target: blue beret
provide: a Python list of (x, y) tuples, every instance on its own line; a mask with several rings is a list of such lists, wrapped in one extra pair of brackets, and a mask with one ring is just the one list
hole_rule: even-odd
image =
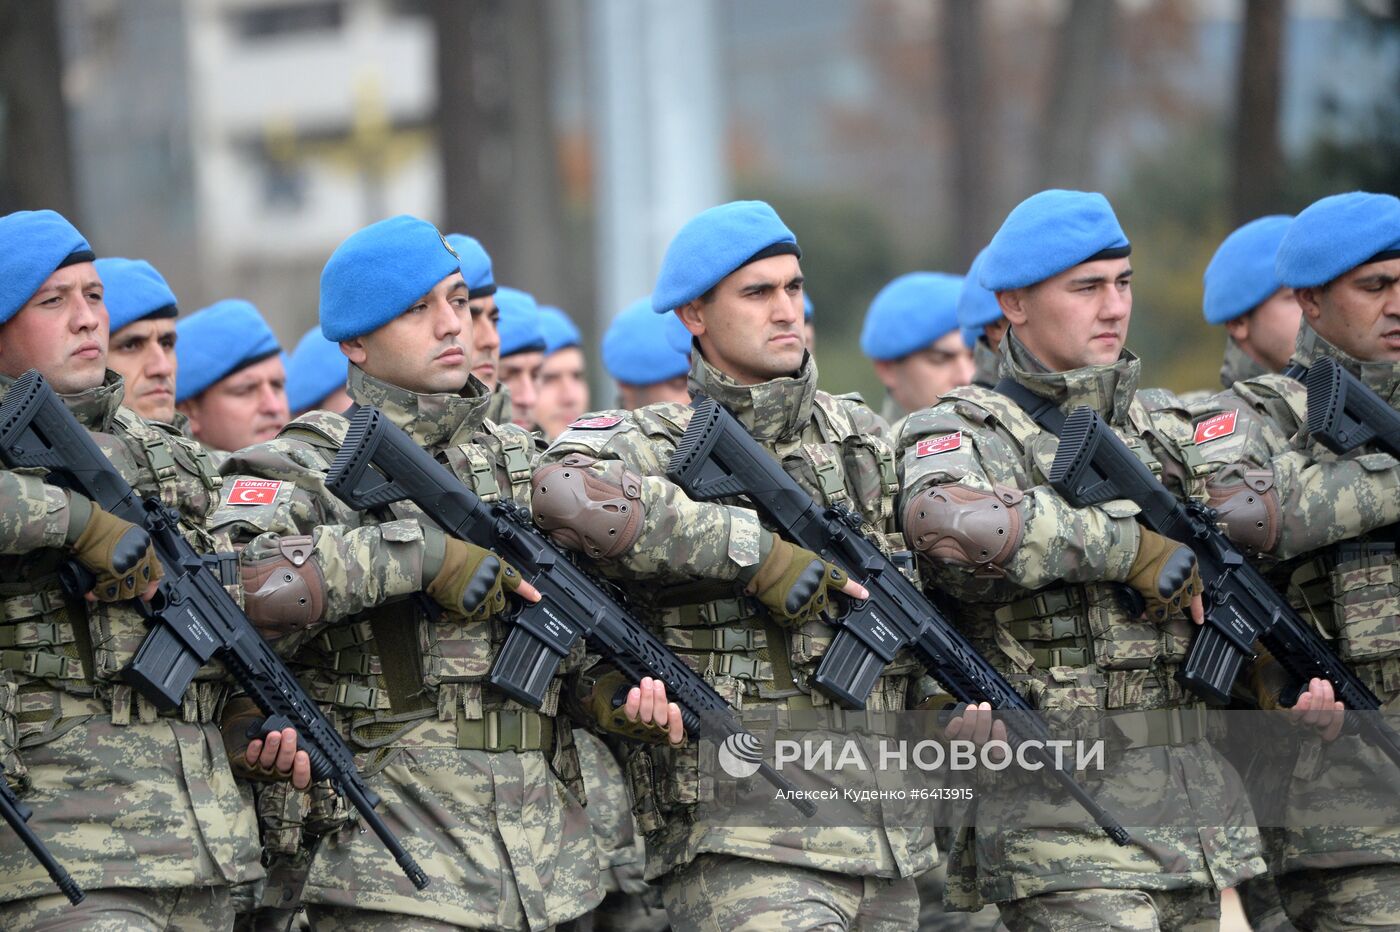
[(333, 392), (346, 386), (348, 374), (348, 359), (341, 351), (338, 343), (327, 340), (318, 326), (312, 328), (301, 338), (290, 357), (286, 361), (286, 390), (290, 410), (297, 412), (311, 408)]
[(67, 265), (95, 260), (90, 245), (72, 224), (54, 210), (19, 211), (0, 217), (0, 324), (16, 315), (56, 270)]
[(1102, 194), (1052, 189), (1033, 194), (1012, 210), (986, 249), (979, 280), (982, 285), (995, 292), (1029, 286), (1045, 280), (1079, 264), (1097, 258), (1117, 258), (1128, 255), (1131, 247), (1108, 201)]
[(1317, 287), (1327, 283), (1356, 267), (1376, 258), (1395, 258), (1390, 253), (1400, 254), (1400, 199), (1392, 195), (1361, 192), (1351, 192), (1322, 198), (1304, 209), (1291, 223), (1278, 249), (1275, 269), (1282, 284), (1295, 288)]
[(446, 238), (448, 242), (459, 255), (462, 273), (469, 289), (469, 297), (473, 299), (493, 295), (498, 288), (494, 280), (491, 258), (480, 242), (475, 238), (464, 234), (449, 234)]
[(963, 280), (961, 276), (932, 272), (913, 272), (898, 277), (881, 289), (872, 301), (866, 315), (860, 338), (861, 349), (868, 357), (878, 360), (896, 360), (925, 347), (958, 328), (956, 307)]
[(731, 273), (752, 261), (772, 255), (785, 254), (800, 255), (794, 234), (786, 227), (771, 206), (761, 201), (735, 201), (707, 209), (686, 223), (671, 241), (664, 256), (652, 300), (655, 312), (664, 313), (676, 309), (703, 295)]
[(176, 297), (161, 274), (147, 261), (122, 258), (101, 258), (94, 263), (104, 287), (104, 301), (110, 317), (110, 332), (114, 333), (129, 324), (145, 318), (174, 317), (178, 312)]
[[(630, 304), (614, 318), (603, 337), (601, 350), (604, 367), (614, 379), (625, 384), (645, 386), (668, 380), (689, 373), (689, 334), (675, 314), (658, 315), (654, 313), (651, 298), (642, 298)], [(683, 349), (677, 348), (678, 336), (684, 336)]]
[(581, 334), (578, 328), (567, 314), (560, 308), (553, 306), (539, 306), (540, 324), (545, 344), (545, 354), (551, 354), (564, 348), (580, 346), (582, 341)]
[(812, 320), (814, 313), (814, 308), (810, 298), (804, 289), (803, 297), (804, 313), (804, 321), (809, 322)]
[(180, 320), (176, 326), (177, 337), (176, 348), (178, 369), (175, 398), (177, 403), (196, 397), (211, 386), (229, 375), (281, 352), (277, 339), (255, 306), (244, 300), (227, 298)]
[(348, 340), (370, 332), (401, 315), (418, 299), (451, 274), (462, 272), (458, 255), (431, 223), (408, 215), (400, 215), (365, 227), (350, 236), (332, 254), (321, 274), (319, 311), (321, 328), (327, 339), (335, 341)]
[(978, 337), (982, 335), (987, 324), (993, 323), (1004, 316), (995, 294), (980, 283), (979, 279), (986, 250), (985, 247), (973, 261), (963, 282), (956, 306), (958, 322), (965, 344), (970, 348), (974, 346)]
[(1206, 322), (1218, 325), (1237, 318), (1261, 304), (1283, 286), (1276, 272), (1276, 254), (1293, 218), (1286, 215), (1271, 215), (1247, 223), (1228, 235), (1218, 248), (1204, 272), (1203, 311)]
[(496, 292), (496, 303), (500, 317), (498, 325), (500, 340), (500, 355), (504, 357), (519, 353), (545, 350), (546, 346), (540, 311), (535, 298), (526, 292), (501, 285)]

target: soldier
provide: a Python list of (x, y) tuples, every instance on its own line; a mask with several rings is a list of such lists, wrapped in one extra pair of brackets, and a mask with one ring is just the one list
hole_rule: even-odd
[(493, 298), (497, 290), (490, 257), (476, 238), (462, 234), (449, 234), (447, 240), (461, 258), (462, 273), (469, 289), (469, 305), (473, 318), (473, 374), (493, 393), (485, 418), (495, 424), (509, 423), (512, 419), (509, 389), (498, 378), (500, 355), (499, 311)]
[(936, 272), (914, 272), (898, 277), (882, 288), (871, 302), (861, 331), (861, 349), (873, 362), (877, 375), (888, 393), (882, 414), (892, 422), (911, 412), (931, 406), (947, 391), (970, 382), (973, 373), (971, 352), (964, 343), (957, 324), (956, 307), (963, 281), (960, 277)]
[[(657, 404), (630, 412), (616, 411), (575, 422), (542, 456), (534, 478), (535, 519), (563, 546), (580, 549), (621, 582), (664, 637), (736, 705), (780, 713), (829, 707), (826, 698), (810, 689), (809, 678), (833, 630), (822, 616), (829, 590), (864, 597), (866, 592), (834, 567), (764, 528), (746, 504), (693, 502), (663, 476), (692, 410), (678, 404)], [(676, 313), (695, 339), (690, 388), (724, 403), (818, 501), (849, 504), (879, 533), (891, 530), (892, 460), (882, 420), (863, 405), (816, 390), (816, 367), (804, 346), (801, 299), (803, 282), (796, 239), (768, 204), (750, 201), (725, 204), (700, 213), (681, 229), (667, 250), (651, 302), (656, 313)], [(912, 878), (937, 860), (931, 831), (876, 823), (859, 827), (763, 830), (712, 824), (694, 806), (701, 788), (696, 747), (673, 744), (633, 747), (628, 763), (639, 823), (647, 834), (647, 877), (659, 879), (673, 928), (909, 928), (916, 922), (918, 905)], [(635, 688), (614, 712), (626, 686), (619, 673), (595, 675), (590, 698), (599, 720), (614, 728), (658, 719), (646, 706), (675, 714), (654, 695), (644, 706)], [(868, 704), (875, 711), (904, 709), (915, 665), (901, 658), (876, 683)]]
[(534, 417), (547, 441), (554, 439), (569, 423), (588, 411), (589, 393), (580, 333), (573, 321), (558, 307), (546, 306), (540, 308), (541, 327), (545, 341), (545, 355), (537, 379)]
[(604, 366), (618, 384), (619, 397), (618, 408), (632, 410), (667, 402), (684, 405), (689, 403), (688, 379), (690, 370), (689, 333), (674, 314), (659, 315), (653, 312), (649, 295), (630, 304), (613, 319), (602, 339), (601, 355)]
[[(316, 929), (547, 928), (583, 914), (599, 902), (597, 854), (578, 792), (578, 769), (568, 727), (555, 727), (562, 675), (540, 712), (522, 708), (485, 682), (506, 632), (499, 616), (508, 589), (539, 598), (511, 568), (490, 552), (447, 536), (406, 503), (381, 512), (355, 513), (326, 490), (322, 479), (349, 426), (342, 415), (314, 411), (293, 421), (276, 439), (244, 450), (225, 463), (227, 495), (213, 522), (241, 545), (249, 614), (274, 635), (357, 754), (357, 763), (383, 801), (382, 812), (431, 879), (431, 887), (416, 892), (373, 836), (345, 827), (323, 837), (305, 882), (306, 909)], [(458, 257), (429, 222), (402, 215), (361, 229), (334, 251), (321, 276), (320, 325), (349, 358), (349, 395), (357, 404), (376, 405), (487, 500), (509, 495), (527, 501), (533, 438), (518, 428), (484, 420), (489, 393), (470, 373), (473, 317)], [(424, 601), (391, 601), (423, 591)]]
[(248, 302), (230, 298), (203, 309), (177, 323), (179, 369), (185, 374), (176, 384), (176, 408), (189, 418), (190, 431), (210, 450), (231, 452), (275, 436), (290, 418), (285, 388), (286, 376), (277, 339), (257, 309)]
[(1276, 214), (1255, 220), (1233, 231), (1221, 244), (1204, 272), (1203, 314), (1207, 323), (1224, 326), (1228, 335), (1220, 380), (1226, 389), (1237, 381), (1284, 369), (1293, 350), (1302, 312), (1291, 288), (1281, 284), (1275, 268), (1275, 255), (1293, 218)]
[[(1122, 768), (1137, 799), (1155, 799), (1183, 814), (1232, 812), (1235, 820), (1217, 828), (1135, 828), (1132, 845), (1120, 848), (1093, 827), (1049, 830), (1025, 823), (1019, 783), (1005, 780), (980, 789), (979, 810), (997, 812), (996, 826), (963, 828), (948, 859), (958, 898), (996, 902), (1008, 929), (1147, 929), (1218, 922), (1219, 890), (1264, 870), (1257, 836), (1235, 776), (1204, 740), (1202, 705), (1183, 692), (1173, 675), (1192, 636), (1191, 619), (1202, 618), (1194, 556), (1187, 549), (1140, 526), (1121, 503), (1073, 509), (1048, 486), (1045, 477), (1058, 440), (1009, 396), (971, 386), (951, 391), (937, 407), (911, 415), (899, 440), (904, 459), (903, 530), (932, 590), (958, 602), (957, 618), (975, 644), (1040, 708), (1123, 711)], [(1185, 494), (1204, 495), (1203, 486), (1169, 446), (1190, 442), (1191, 423), (1173, 411), (1148, 412), (1135, 398), (1140, 361), (1123, 348), (1132, 307), (1130, 245), (1103, 195), (1045, 190), (1013, 209), (981, 258), (980, 282), (995, 293), (1010, 327), (1000, 349), (1004, 392), (1024, 392), (1067, 413), (1079, 403), (1091, 406)], [(952, 735), (969, 726), (971, 716), (954, 721)]]
[(348, 362), (338, 345), (325, 338), (318, 324), (307, 331), (298, 343), (286, 365), (286, 391), (289, 409), (298, 414), (317, 409), (339, 412), (345, 411), (352, 403), (346, 391)]
[[(230, 889), (262, 875), (253, 812), (239, 792), (212, 720), (223, 700), (224, 688), (213, 669), (200, 672), (180, 708), (163, 713), (118, 677), (149, 629), (130, 600), (150, 597), (161, 572), (146, 532), (100, 509), (85, 497), (45, 483), (35, 475), (0, 472), (4, 518), (0, 522), (0, 578), (0, 739), (7, 771), (35, 812), (31, 825), (88, 894), (81, 906), (70, 906), (23, 846), (8, 838), (0, 848), (0, 926), (8, 930), (76, 928), (224, 930), (233, 922)], [(122, 406), (123, 380), (107, 370), (108, 316), (91, 249), (79, 232), (52, 210), (0, 217), (0, 387), (32, 368), (43, 375), (133, 487), (179, 509), (183, 529), (204, 552), (215, 549), (203, 523), (218, 501), (219, 477), (201, 447), (168, 425), (147, 421)], [(98, 585), (87, 601), (64, 594), (58, 572), (68, 559), (76, 559), (97, 575)]]
[(963, 285), (957, 301), (958, 322), (965, 344), (972, 350), (974, 370), (972, 384), (991, 389), (999, 379), (999, 349), (1008, 326), (995, 294), (981, 285), (979, 279), (984, 249), (975, 259), (963, 281)]
[(521, 290), (502, 286), (496, 291), (495, 302), (500, 314), (498, 325), (500, 337), (499, 381), (510, 391), (511, 422), (530, 431), (536, 429), (533, 410), (537, 400), (538, 377), (543, 364), (545, 344), (538, 306), (533, 296)]
[(111, 330), (108, 367), (122, 376), (125, 386), (123, 403), (146, 419), (176, 423), (175, 390), (177, 370), (175, 347), (175, 318), (178, 314), (176, 297), (160, 273), (147, 261), (119, 258), (100, 258), (93, 263), (103, 284), (104, 302), (108, 310)]

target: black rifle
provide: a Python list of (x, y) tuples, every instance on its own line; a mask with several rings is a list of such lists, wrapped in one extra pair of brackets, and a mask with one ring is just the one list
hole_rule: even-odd
[(863, 534), (861, 517), (844, 508), (819, 506), (723, 406), (709, 398), (699, 402), (668, 466), (668, 477), (693, 499), (703, 501), (745, 495), (763, 516), (786, 538), (842, 568), (870, 593), (834, 620), (839, 629), (812, 678), (815, 685), (846, 708), (862, 709), (878, 676), (903, 648), (913, 651), (928, 671), (952, 697), (963, 703), (989, 703), (994, 710), (1016, 712), (1016, 725), (1008, 724), (1013, 745), (1036, 738), (1042, 751), (1036, 757), (1118, 845), (1129, 843), (1129, 833), (1078, 785), (1071, 774), (1055, 767), (1043, 748), (1050, 735), (1032, 707), (872, 541)]
[(725, 745), (741, 759), (758, 765), (758, 771), (809, 817), (816, 809), (810, 801), (791, 795), (796, 788), (763, 759), (760, 740), (742, 727), (728, 703), (700, 676), (650, 632), (595, 579), (579, 567), (537, 528), (528, 509), (507, 498), (488, 505), (374, 407), (365, 405), (352, 414), (349, 431), (326, 477), (326, 487), (352, 508), (366, 510), (409, 499), (448, 534), (496, 552), (541, 593), (540, 602), (525, 605), (512, 618), (511, 630), (488, 678), (490, 684), (525, 705), (538, 709), (559, 665), (581, 639), (586, 639), (614, 666), (635, 683), (643, 677), (658, 678), (681, 709), (686, 731), (697, 739), (707, 737)]
[[(152, 627), (130, 664), (121, 674), (162, 710), (178, 707), (196, 671), (216, 655), (267, 718), (256, 733), (260, 734), (291, 727), (297, 731), (298, 747), (308, 753), (314, 778), (326, 780), (355, 807), (418, 890), (427, 886), (429, 880), (374, 809), (380, 800), (356, 769), (353, 754), (300, 683), (219, 582), (204, 559), (178, 531), (179, 514), (153, 500), (140, 498), (39, 374), (32, 369), (10, 386), (0, 409), (0, 459), (9, 468), (39, 468), (49, 471), (48, 481), (83, 494), (104, 510), (144, 529), (151, 539), (165, 573), (150, 603), (135, 602)], [(93, 574), (72, 560), (62, 570), (66, 588), (77, 595), (92, 589)]]
[[(1149, 529), (1191, 548), (1196, 555), (1204, 586), (1206, 622), (1195, 636), (1179, 675), (1187, 687), (1210, 701), (1225, 705), (1244, 661), (1254, 656), (1254, 642), (1261, 641), (1297, 684), (1305, 684), (1313, 677), (1328, 679), (1347, 710), (1378, 712), (1381, 702), (1333, 650), (1248, 561), (1240, 550), (1217, 528), (1214, 511), (1201, 503), (1180, 501), (1091, 409), (1081, 405), (1066, 419), (1048, 480), (1069, 503), (1081, 507), (1116, 499), (1132, 500), (1140, 509), (1138, 520)], [(1378, 715), (1348, 716), (1346, 725), (1400, 765), (1400, 739)]]
[(76, 905), (86, 897), (83, 891), (27, 824), (32, 815), (30, 808), (24, 804), (10, 787), (4, 777), (4, 767), (0, 764), (0, 816), (9, 824), (72, 904)]
[(1336, 454), (1344, 454), (1364, 444), (1369, 444), (1400, 458), (1400, 414), (1374, 391), (1330, 357), (1325, 357), (1309, 368), (1305, 380), (1307, 391), (1307, 428), (1310, 435)]

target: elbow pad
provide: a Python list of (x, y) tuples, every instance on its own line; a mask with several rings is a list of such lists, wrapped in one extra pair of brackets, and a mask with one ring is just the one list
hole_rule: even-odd
[(1019, 506), (1025, 496), (1020, 490), (998, 485), (990, 492), (959, 484), (933, 486), (912, 497), (907, 504), (903, 516), (904, 533), (910, 547), (930, 559), (972, 566), (981, 569), (1004, 566), (1021, 542), (1024, 529), (1024, 520)]
[(558, 544), (593, 558), (612, 558), (630, 549), (640, 537), (644, 514), (640, 498), (641, 478), (618, 461), (601, 462), (602, 471), (593, 470), (601, 461), (579, 454), (571, 454), (559, 462), (545, 466), (535, 473), (532, 480), (532, 509), (536, 523)]

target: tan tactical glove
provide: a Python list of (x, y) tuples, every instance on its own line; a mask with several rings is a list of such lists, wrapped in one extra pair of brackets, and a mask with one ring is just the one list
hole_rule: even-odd
[(152, 582), (161, 579), (163, 572), (150, 538), (144, 529), (103, 510), (83, 496), (72, 492), (70, 496), (70, 522), (66, 540), (75, 558), (97, 576), (92, 592), (98, 600), (112, 602), (132, 599), (143, 593)]
[(605, 730), (639, 742), (650, 744), (663, 744), (669, 741), (669, 729), (652, 722), (631, 721), (627, 718), (622, 704), (614, 705), (615, 699), (620, 696), (625, 699), (627, 689), (637, 684), (629, 682), (623, 674), (615, 672), (605, 674), (596, 681), (589, 697), (589, 708), (596, 722)]
[(1142, 527), (1138, 551), (1125, 582), (1142, 595), (1146, 604), (1145, 614), (1152, 620), (1161, 621), (1184, 612), (1189, 606), (1190, 600), (1203, 590), (1194, 553), (1187, 547)]
[(839, 591), (847, 584), (848, 577), (840, 568), (824, 561), (815, 553), (796, 546), (774, 535), (769, 552), (760, 565), (745, 591), (757, 597), (769, 611), (774, 619), (789, 627), (797, 627), (817, 617), (828, 608), (829, 600), (828, 590)]
[(482, 621), (503, 611), (506, 605), (506, 591), (515, 591), (523, 580), (518, 571), (491, 551), (447, 535), (445, 539), (445, 551), (441, 568), (424, 591), (447, 610), (465, 617), (467, 621)]

